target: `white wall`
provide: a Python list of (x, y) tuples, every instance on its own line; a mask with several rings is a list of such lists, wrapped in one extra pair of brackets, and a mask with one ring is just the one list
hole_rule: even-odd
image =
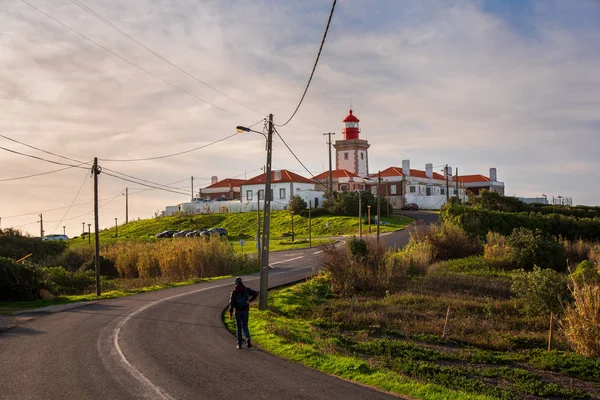
[[(277, 183), (272, 183), (271, 188), (273, 191), (273, 196), (272, 203), (279, 202), (279, 203), (283, 202), (287, 205), (293, 195), (291, 192), (292, 187), (295, 193), (302, 190), (315, 190), (315, 184), (309, 183), (301, 183), (279, 182)], [(246, 202), (250, 201), (255, 203), (258, 195), (258, 191), (264, 190), (265, 184), (259, 184), (255, 185), (241, 185), (241, 201)], [(281, 199), (280, 193), (280, 189), (285, 189), (285, 197)], [(247, 195), (248, 190), (252, 190), (252, 196), (251, 200), (248, 200)]]

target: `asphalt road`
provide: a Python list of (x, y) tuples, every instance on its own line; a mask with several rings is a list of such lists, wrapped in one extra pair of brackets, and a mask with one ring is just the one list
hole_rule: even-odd
[[(278, 358), (256, 348), (239, 350), (235, 348), (236, 340), (224, 327), (221, 317), (233, 285), (233, 278), (105, 301), (64, 312), (43, 316), (0, 334), (0, 399), (207, 399), (227, 399), (239, 396), (262, 399), (384, 399), (397, 397), (339, 379)], [(320, 250), (312, 249), (272, 253), (270, 259), (272, 267), (269, 277), (270, 287), (304, 279), (318, 267)], [(390, 245), (400, 245), (408, 240), (408, 230), (383, 236)], [(246, 285), (257, 289), (260, 283), (256, 273), (245, 278)], [(411, 214), (420, 219), (420, 214)]]

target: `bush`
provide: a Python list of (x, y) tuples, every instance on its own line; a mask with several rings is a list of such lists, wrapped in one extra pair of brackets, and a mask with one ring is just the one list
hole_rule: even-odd
[(448, 222), (444, 222), (440, 225), (432, 225), (427, 239), (434, 249), (436, 259), (441, 260), (446, 260), (456, 258), (463, 258), (468, 256), (481, 254), (482, 250), (482, 246), (480, 241), (477, 237), (472, 237), (460, 227), (454, 224)]
[(59, 254), (48, 257), (40, 262), (41, 265), (48, 267), (63, 267), (67, 270), (73, 272), (79, 270), (83, 264), (90, 260), (93, 260), (94, 256), (93, 249), (83, 249), (71, 250), (69, 249)]
[(567, 306), (563, 320), (561, 322), (561, 326), (569, 343), (576, 352), (585, 356), (597, 359), (600, 355), (600, 321), (600, 287), (595, 284), (587, 284), (580, 285), (574, 282), (572, 291), (573, 303)]
[(507, 242), (505, 237), (498, 233), (494, 232), (489, 232), (486, 236), (486, 242), (484, 246), (484, 259), (491, 265), (500, 269), (511, 269), (513, 266), (511, 255), (511, 249)]
[[(109, 278), (119, 278), (119, 273), (115, 266), (115, 263), (111, 260), (103, 256), (99, 256), (100, 271), (100, 275)], [(95, 275), (95, 260), (93, 259), (88, 261), (87, 261), (80, 267), (79, 272), (85, 272), (92, 271)]]
[(549, 269), (542, 269), (536, 266), (531, 273), (520, 269), (513, 278), (511, 289), (515, 296), (523, 302), (523, 311), (526, 315), (535, 316), (545, 313), (553, 312), (558, 315), (562, 310), (562, 305), (568, 298), (568, 289), (566, 280), (564, 276), (553, 270)]
[(94, 273), (90, 271), (84, 272), (70, 272), (61, 267), (49, 267), (40, 269), (43, 279), (42, 284), (43, 288), (48, 290), (52, 293), (58, 295), (72, 295), (83, 294), (90, 291), (95, 285), (95, 277)]
[(516, 228), (513, 232), (506, 240), (511, 249), (511, 257), (514, 264), (521, 268), (530, 269), (537, 265), (546, 268), (552, 268), (558, 270), (566, 270), (566, 265), (563, 253), (563, 248), (554, 238), (538, 229), (534, 231), (524, 228)]
[(39, 278), (34, 268), (28, 265), (17, 264), (13, 260), (4, 257), (0, 257), (0, 301), (28, 301), (40, 299), (40, 285)]
[(47, 257), (59, 255), (66, 249), (67, 245), (65, 241), (42, 241), (41, 238), (34, 238), (22, 235), (20, 231), (8, 228), (0, 231), (0, 257), (5, 257), (17, 260), (30, 254), (32, 254), (28, 261), (39, 262)]
[(289, 202), (288, 206), (288, 210), (298, 215), (304, 210), (306, 210), (308, 206), (306, 202), (300, 196), (296, 195), (297, 196), (293, 196)]
[(373, 239), (363, 240), (357, 239), (353, 241), (354, 245), (349, 245), (345, 248), (339, 249), (331, 244), (325, 246), (322, 262), (323, 267), (330, 274), (333, 291), (338, 294), (345, 296), (360, 292), (384, 292), (393, 280), (403, 273), (402, 269), (397, 269), (390, 254), (386, 252), (386, 246), (382, 243), (378, 243)]
[(559, 241), (563, 247), (564, 251), (564, 256), (566, 260), (569, 265), (577, 264), (589, 259), (590, 251), (594, 244), (591, 242), (585, 241), (581, 239), (572, 241), (564, 239), (560, 239)]
[(408, 244), (401, 250), (396, 253), (393, 258), (396, 268), (401, 268), (405, 274), (414, 275), (424, 275), (435, 258), (434, 248), (429, 241), (423, 239), (418, 232), (412, 233)]
[(570, 275), (570, 277), (575, 284), (580, 285), (591, 284), (600, 285), (600, 275), (596, 267), (591, 262), (586, 260), (579, 263), (574, 271)]
[(598, 268), (600, 268), (600, 243), (595, 243), (590, 249), (588, 256), (589, 261), (590, 261)]
[[(343, 216), (357, 216), (359, 207), (358, 192), (352, 191), (343, 191), (339, 192), (335, 192), (327, 197), (323, 204), (324, 209), (326, 209), (329, 214)], [(372, 211), (377, 209), (377, 198), (369, 191), (360, 191), (362, 212), (363, 215), (367, 213), (367, 208), (370, 204)], [(380, 210), (386, 210), (388, 206), (387, 201), (383, 196), (380, 200)]]

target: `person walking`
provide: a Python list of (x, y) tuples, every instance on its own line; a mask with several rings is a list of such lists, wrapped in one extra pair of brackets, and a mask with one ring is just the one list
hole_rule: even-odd
[(235, 286), (230, 295), (229, 308), (229, 315), (231, 320), (233, 317), (233, 312), (235, 309), (236, 330), (238, 344), (236, 348), (241, 349), (243, 344), (243, 338), (242, 334), (244, 334), (246, 338), (246, 343), (248, 348), (252, 347), (250, 335), (248, 327), (249, 313), (249, 304), (256, 299), (259, 293), (245, 286), (241, 277), (237, 277), (235, 280)]

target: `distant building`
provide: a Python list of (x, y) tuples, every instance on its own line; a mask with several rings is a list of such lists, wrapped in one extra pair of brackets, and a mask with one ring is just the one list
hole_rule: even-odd
[(219, 181), (214, 176), (213, 178), (214, 182), (205, 188), (200, 189), (197, 197), (208, 200), (214, 200), (218, 199), (223, 200), (233, 200), (240, 199), (241, 185), (246, 180), (240, 179), (230, 179), (230, 178)]
[[(288, 170), (271, 171), (271, 196), (272, 203), (278, 203), (286, 206), (294, 195), (298, 195), (303, 198), (306, 202), (312, 201), (313, 207), (318, 207), (322, 205), (324, 192), (316, 188), (315, 181), (304, 177)], [(264, 173), (248, 180), (241, 184), (241, 202), (250, 203), (257, 203), (257, 198), (264, 199), (264, 194), (266, 174)]]

